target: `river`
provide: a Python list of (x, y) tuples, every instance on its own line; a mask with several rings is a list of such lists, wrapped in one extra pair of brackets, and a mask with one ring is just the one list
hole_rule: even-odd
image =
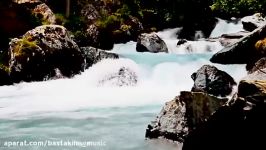
[[(136, 42), (129, 42), (125, 44), (116, 44), (112, 52), (119, 54), (122, 59), (114, 60), (104, 60), (94, 65), (80, 74), (71, 79), (62, 79), (43, 82), (20, 83), (12, 86), (0, 86), (0, 150), (51, 150), (58, 149), (63, 150), (73, 149), (77, 150), (81, 149), (98, 150), (174, 150), (181, 149), (181, 145), (170, 141), (162, 140), (145, 140), (145, 130), (149, 122), (154, 119), (161, 109), (164, 103), (172, 99), (179, 94), (180, 90), (190, 90), (193, 84), (190, 75), (205, 64), (210, 64), (209, 59), (213, 54), (223, 47), (217, 42), (212, 43), (204, 41), (192, 42), (177, 47), (176, 44), (175, 32), (180, 29), (168, 29), (157, 33), (166, 43), (169, 49), (169, 53), (139, 53), (135, 51)], [(100, 81), (109, 74), (116, 72), (122, 67), (130, 68), (136, 75), (138, 83), (134, 86), (118, 86), (113, 82), (107, 82), (103, 85), (98, 85)], [(236, 32), (242, 30), (241, 25), (229, 23), (220, 19), (218, 24), (211, 35), (213, 37), (218, 36), (223, 33)], [(228, 66), (213, 64), (218, 68), (227, 72), (238, 81), (247, 73), (243, 65), (226, 65)], [(60, 142), (68, 142), (66, 141), (89, 142), (103, 142), (103, 145), (62, 146)], [(18, 146), (14, 143), (8, 147), (6, 144), (12, 142), (49, 142), (51, 145), (32, 146), (26, 145), (22, 146)], [(190, 51), (186, 50), (189, 45)]]

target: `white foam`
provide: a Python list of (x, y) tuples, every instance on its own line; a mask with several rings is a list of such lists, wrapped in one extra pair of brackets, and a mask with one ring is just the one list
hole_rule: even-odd
[[(209, 59), (210, 54), (206, 55), (205, 48), (206, 43), (202, 41), (196, 42), (189, 42), (198, 52), (205, 53), (201, 55), (192, 55), (188, 53), (181, 47), (177, 48), (173, 45), (176, 45), (175, 33), (178, 29), (173, 29), (158, 33), (165, 41), (170, 48), (171, 54), (159, 53), (155, 54), (149, 53), (139, 53), (135, 51), (136, 42), (130, 42), (126, 44), (116, 44), (112, 52), (118, 53), (126, 59), (110, 60), (104, 60), (93, 66), (81, 74), (71, 79), (63, 79), (41, 82), (22, 83), (11, 86), (0, 86), (0, 118), (9, 118), (42, 113), (53, 113), (58, 112), (73, 111), (81, 109), (91, 108), (137, 106), (161, 104), (172, 99), (179, 94), (180, 90), (190, 90), (193, 84), (190, 75), (197, 70), (204, 64), (210, 64)], [(117, 71), (121, 66), (126, 66), (136, 73), (138, 77), (138, 84), (135, 86), (120, 87), (116, 86), (107, 86), (99, 87), (97, 83), (107, 75)], [(225, 66), (221, 65), (215, 65), (220, 69), (226, 71), (237, 80), (243, 77), (246, 73), (244, 65)], [(180, 52), (182, 55), (175, 54)]]
[(218, 22), (216, 26), (212, 32), (210, 36), (210, 38), (220, 37), (223, 34), (235, 33), (237, 32), (244, 31), (243, 26), (240, 20), (236, 21), (228, 21), (217, 18), (218, 20)]

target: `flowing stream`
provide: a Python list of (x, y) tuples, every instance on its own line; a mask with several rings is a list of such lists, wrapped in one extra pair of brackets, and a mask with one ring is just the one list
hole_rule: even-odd
[[(210, 64), (209, 59), (213, 54), (223, 47), (217, 42), (212, 42), (200, 41), (196, 42), (190, 41), (185, 44), (180, 46), (176, 46), (177, 40), (174, 34), (180, 29), (176, 28), (158, 32), (158, 35), (165, 40), (169, 49), (169, 53), (139, 53), (135, 51), (136, 42), (129, 42), (125, 44), (116, 44), (112, 52), (119, 54), (122, 59), (114, 60), (104, 60), (96, 64), (81, 74), (71, 79), (63, 79), (40, 82), (22, 83), (10, 86), (0, 86), (0, 150), (15, 150), (19, 149), (32, 150), (77, 149), (104, 150), (163, 150), (161, 149), (173, 150), (180, 149), (181, 145), (170, 141), (162, 140), (145, 140), (145, 130), (149, 122), (154, 119), (161, 109), (164, 103), (172, 99), (179, 94), (180, 90), (190, 90), (193, 85), (190, 75), (197, 70), (204, 64)], [(109, 75), (118, 71), (122, 67), (128, 68), (133, 72), (136, 77), (137, 82), (135, 86), (117, 86), (115, 81), (99, 84), (99, 82), (104, 80)], [(33, 141), (45, 142), (68, 141), (77, 141), (81, 142), (90, 141), (100, 141), (104, 143), (103, 145), (61, 146), (55, 142), (53, 146), (13, 146), (7, 147), (6, 142), (26, 141), (28, 142)], [(212, 36), (218, 36), (224, 33), (243, 30), (241, 25), (228, 23), (220, 19), (217, 26), (213, 31)], [(220, 69), (226, 71), (238, 81), (247, 73), (243, 65), (229, 65), (225, 66), (221, 65), (213, 64)]]

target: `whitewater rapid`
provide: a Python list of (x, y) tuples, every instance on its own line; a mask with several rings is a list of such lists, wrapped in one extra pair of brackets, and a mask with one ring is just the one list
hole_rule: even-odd
[[(119, 54), (123, 58), (116, 60), (105, 60), (93, 66), (81, 74), (71, 79), (61, 79), (42, 82), (21, 83), (10, 86), (0, 86), (0, 118), (13, 118), (26, 116), (37, 115), (53, 112), (71, 111), (89, 108), (139, 106), (153, 104), (162, 104), (167, 101), (178, 95), (179, 91), (184, 90), (190, 90), (193, 84), (190, 75), (205, 64), (210, 64), (209, 59), (214, 52), (216, 52), (223, 47), (217, 42), (196, 41), (190, 41), (181, 46), (176, 46), (177, 40), (175, 35), (179, 28), (174, 29), (169, 29), (157, 33), (166, 43), (170, 52), (169, 54), (163, 53), (151, 54), (153, 53), (139, 53), (135, 51), (136, 42), (129, 42), (125, 44), (116, 44), (112, 52)], [(98, 86), (99, 81), (109, 74), (116, 72), (123, 66), (130, 68), (138, 76), (138, 81), (136, 86), (125, 86), (121, 87), (109, 85), (103, 86)], [(222, 70), (226, 71), (238, 81), (241, 79), (246, 72), (243, 65), (233, 65), (227, 66), (212, 64)], [(211, 35), (216, 37), (220, 32), (224, 32), (226, 22), (220, 19), (218, 24)], [(225, 32), (232, 30), (243, 30), (239, 24), (232, 26), (230, 22), (227, 27)], [(184, 47), (190, 45), (192, 52), (185, 49)], [(211, 51), (206, 51), (206, 47), (210, 47)]]

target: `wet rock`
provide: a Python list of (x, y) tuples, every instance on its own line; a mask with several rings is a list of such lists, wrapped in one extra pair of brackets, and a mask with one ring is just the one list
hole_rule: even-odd
[(266, 80), (243, 80), (239, 83), (238, 92), (238, 96), (241, 97), (245, 97), (243, 98), (250, 96), (266, 96), (265, 93), (266, 95)]
[(241, 81), (238, 90), (238, 94), (231, 102), (224, 106), (218, 109), (206, 122), (196, 129), (190, 133), (186, 139), (183, 145), (183, 150), (189, 150), (202, 149), (209, 150), (240, 149), (246, 150), (253, 149), (266, 149), (264, 138), (261, 138), (265, 136), (266, 114), (266, 105), (265, 100), (266, 96), (265, 89), (266, 87), (265, 80), (257, 81)]
[(227, 64), (247, 64), (256, 62), (259, 59), (265, 56), (265, 53), (256, 47), (259, 47), (265, 43), (262, 41), (258, 43), (257, 44), (258, 41), (265, 38), (266, 36), (266, 26), (265, 24), (261, 27), (260, 27), (242, 38), (238, 41), (234, 43), (229, 45), (220, 51), (213, 55), (210, 61), (214, 63)]
[(15, 82), (26, 81), (40, 81), (52, 78), (52, 77), (56, 76), (56, 70), (59, 69), (63, 76), (70, 77), (83, 71), (85, 63), (83, 55), (78, 46), (71, 38), (67, 30), (63, 26), (55, 25), (43, 25), (36, 28), (27, 32), (20, 40), (16, 38), (11, 40), (10, 45), (9, 51), (11, 58), (9, 64), (10, 74), (12, 78)]
[(81, 14), (85, 19), (88, 24), (91, 24), (95, 21), (100, 18), (100, 15), (96, 8), (91, 4), (88, 4), (84, 6), (81, 11)]
[(54, 24), (56, 23), (56, 19), (55, 15), (49, 7), (44, 3), (38, 5), (33, 9), (32, 13), (40, 19), (43, 23), (44, 24)]
[(177, 46), (187, 43), (186, 42), (188, 41), (185, 39), (180, 39), (179, 41), (178, 39)]
[(242, 37), (246, 36), (249, 32), (245, 31), (240, 31), (240, 32), (228, 34), (224, 34), (219, 38), (219, 42), (223, 45), (221, 46), (229, 46), (229, 45), (239, 41)]
[(232, 77), (225, 72), (217, 69), (216, 67), (208, 65), (204, 65), (196, 72), (191, 75), (191, 77), (194, 81), (194, 85), (193, 86), (192, 91), (197, 92), (204, 92), (217, 96), (223, 96), (223, 97), (228, 95), (231, 94), (234, 85), (235, 87), (236, 83)]
[(117, 54), (109, 52), (107, 52), (103, 50), (92, 47), (80, 47), (81, 51), (85, 54), (86, 62), (86, 68), (87, 68), (96, 63), (104, 59), (117, 59), (120, 57)]
[(264, 57), (259, 60), (254, 64), (249, 64), (247, 67), (248, 73), (251, 74), (259, 70), (261, 70), (265, 68), (266, 68), (266, 57)]
[(241, 19), (243, 26), (244, 29), (248, 31), (252, 31), (259, 27), (263, 26), (264, 25), (264, 21), (266, 21), (265, 17), (264, 15), (260, 13), (257, 13), (251, 16), (247, 16)]
[(113, 48), (114, 44), (114, 42), (111, 36), (111, 34), (107, 29), (101, 28), (95, 25), (95, 24), (91, 24), (86, 31), (87, 43), (87, 45), (102, 49), (107, 50), (109, 50)]
[(139, 52), (150, 52), (154, 53), (161, 52), (168, 52), (168, 49), (165, 42), (156, 34), (154, 33), (144, 33), (138, 36), (136, 50)]
[(256, 71), (250, 74), (249, 74), (241, 79), (246, 80), (266, 80), (266, 68), (262, 68), (264, 69), (259, 69)]
[(120, 69), (104, 77), (104, 79), (103, 79), (98, 82), (98, 86), (120, 86), (118, 87), (125, 86), (135, 86), (137, 84), (138, 80), (137, 74), (132, 70), (128, 67), (121, 67)]
[(167, 102), (159, 114), (156, 118), (156, 120), (149, 124), (146, 130), (146, 138), (157, 138), (161, 137), (172, 140), (182, 142), (189, 133), (192, 130), (201, 124), (210, 117), (213, 112), (225, 103), (228, 99), (220, 99), (216, 97), (208, 95), (209, 94), (198, 92), (184, 92), (186, 91), (180, 93), (180, 96), (169, 102)]

